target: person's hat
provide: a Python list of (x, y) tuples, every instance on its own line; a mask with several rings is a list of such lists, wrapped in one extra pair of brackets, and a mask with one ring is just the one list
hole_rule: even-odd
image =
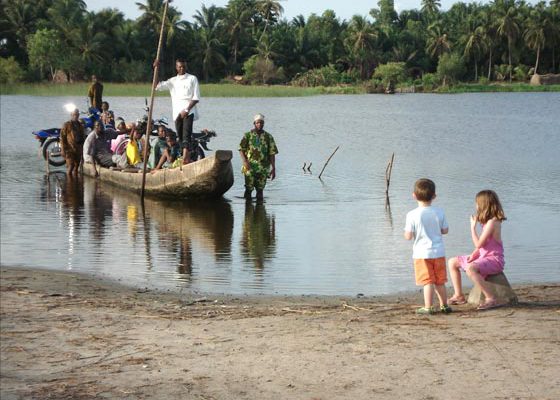
[(263, 123), (265, 119), (264, 115), (260, 114), (256, 114), (254, 117), (254, 122), (261, 121), (263, 121)]

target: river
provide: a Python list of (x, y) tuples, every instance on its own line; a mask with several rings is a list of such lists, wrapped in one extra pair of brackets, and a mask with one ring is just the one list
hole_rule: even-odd
[[(499, 194), (508, 219), (502, 224), (507, 276), (512, 283), (558, 282), (560, 275), (560, 93), (493, 93), (485, 94), (342, 95), (293, 98), (204, 98), (200, 104), (201, 118), (195, 122), (195, 131), (207, 126), (218, 133), (209, 148), (234, 150), (235, 184), (220, 202), (194, 203), (147, 201), (144, 214), (137, 196), (88, 178), (68, 182), (62, 169), (47, 175), (32, 130), (60, 126), (68, 116), (62, 105), (71, 102), (83, 107), (85, 98), (72, 97), (1, 96), (0, 156), (1, 170), (0, 190), (1, 264), (83, 272), (135, 286), (196, 293), (263, 294), (379, 295), (414, 290), (411, 243), (402, 238), (405, 214), (416, 206), (411, 194), (415, 179), (428, 176), (437, 183), (437, 204), (445, 210), (451, 230), (445, 239), (447, 256), (470, 253), (469, 215), (474, 211), (474, 196), (479, 190), (491, 188)], [(280, 152), (277, 158), (277, 179), (267, 184), (264, 205), (248, 204), (242, 199), (243, 181), (237, 148), (243, 132), (248, 131), (255, 113), (266, 115), (266, 129), (274, 135)], [(144, 98), (107, 98), (116, 114), (129, 121), (143, 116)], [(390, 208), (385, 203), (385, 169), (393, 151), (395, 158), (390, 188)], [(168, 97), (157, 97), (153, 117), (170, 116), (171, 103)], [(318, 174), (335, 147), (340, 146), (319, 181)], [(303, 163), (312, 163), (311, 172), (302, 170)]]

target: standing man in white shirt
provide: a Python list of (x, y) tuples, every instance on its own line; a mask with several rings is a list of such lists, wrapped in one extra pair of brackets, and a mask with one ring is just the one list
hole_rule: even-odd
[(176, 59), (176, 67), (177, 75), (166, 81), (159, 82), (155, 90), (162, 90), (166, 89), (170, 91), (172, 102), (172, 110), (177, 134), (181, 144), (186, 151), (183, 161), (184, 165), (190, 162), (190, 153), (193, 151), (192, 144), (193, 121), (198, 119), (198, 114), (196, 106), (200, 99), (200, 91), (197, 77), (186, 72), (187, 64), (183, 58)]

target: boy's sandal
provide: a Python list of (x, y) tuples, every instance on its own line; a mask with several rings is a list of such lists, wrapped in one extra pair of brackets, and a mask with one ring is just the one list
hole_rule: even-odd
[(499, 305), (496, 300), (491, 300), (493, 301), (485, 301), (485, 302), (480, 304), (477, 308), (477, 310), (487, 310), (499, 307)]
[(434, 314), (435, 311), (433, 307), (425, 308), (427, 307), (421, 307), (416, 310), (416, 314), (421, 315), (430, 315)]
[(466, 298), (463, 296), (452, 296), (452, 297), (448, 299), (448, 303), (452, 305), (462, 305), (467, 303)]

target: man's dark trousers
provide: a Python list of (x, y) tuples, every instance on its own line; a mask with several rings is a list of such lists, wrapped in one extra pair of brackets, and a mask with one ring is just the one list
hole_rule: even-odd
[(192, 136), (193, 128), (194, 114), (190, 114), (183, 118), (179, 115), (175, 121), (176, 131), (178, 136), (179, 142), (182, 146), (186, 146), (190, 153), (192, 150)]

